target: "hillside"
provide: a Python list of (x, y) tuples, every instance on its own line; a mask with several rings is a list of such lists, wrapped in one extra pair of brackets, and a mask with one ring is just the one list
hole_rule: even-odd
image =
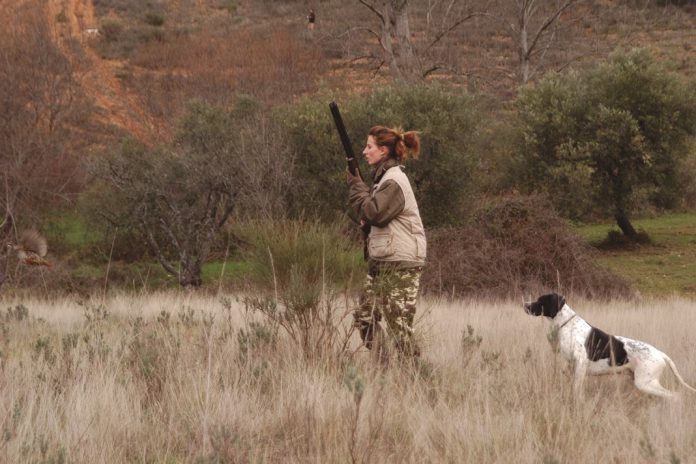
[[(55, 27), (54, 38), (76, 68), (83, 89), (97, 104), (96, 118), (107, 119), (115, 126), (141, 139), (167, 139), (184, 103), (194, 98), (225, 104), (236, 93), (251, 94), (272, 105), (309, 94), (321, 87), (341, 92), (359, 90), (392, 80), (387, 67), (381, 64), (382, 52), (372, 32), (380, 30), (377, 16), (356, 1), (280, 2), (242, 0), (153, 1), (145, 8), (136, 0), (49, 0), (47, 8), (48, 19)], [(499, 5), (475, 0), (451, 3), (456, 7), (446, 12), (434, 7), (427, 12), (425, 2), (412, 1), (410, 15), (412, 41), (422, 67), (433, 65), (426, 80), (467, 87), (503, 102), (513, 97), (519, 81), (514, 41), (505, 25), (514, 18)], [(581, 1), (560, 18), (552, 40), (544, 50), (536, 77), (547, 71), (585, 65), (602, 58), (617, 47), (648, 46), (686, 75), (696, 70), (696, 57), (691, 44), (696, 43), (696, 6), (661, 6), (654, 2), (634, 2), (621, 0)], [(317, 29), (306, 30), (306, 13), (311, 6), (317, 13)], [(438, 32), (455, 25), (431, 47)], [(99, 35), (89, 33), (89, 29), (99, 29)]]

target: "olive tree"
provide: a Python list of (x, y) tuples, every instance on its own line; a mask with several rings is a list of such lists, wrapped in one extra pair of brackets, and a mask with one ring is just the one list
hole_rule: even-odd
[(672, 205), (680, 190), (679, 169), (688, 153), (688, 140), (696, 130), (696, 96), (693, 85), (678, 75), (671, 73), (644, 49), (617, 52), (596, 68), (581, 73), (571, 72), (565, 75), (551, 75), (541, 81), (536, 87), (523, 89), (518, 100), (522, 128), (517, 169), (519, 185), (528, 190), (540, 190), (549, 193), (559, 209), (570, 216), (581, 217), (589, 212), (590, 208), (611, 214), (624, 235), (635, 238), (636, 232), (629, 217), (641, 201), (664, 207)]

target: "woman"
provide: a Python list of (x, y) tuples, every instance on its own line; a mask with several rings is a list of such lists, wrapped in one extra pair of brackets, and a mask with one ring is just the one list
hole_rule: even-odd
[(366, 347), (371, 349), (379, 328), (377, 322), (384, 318), (395, 345), (401, 354), (408, 356), (419, 356), (419, 350), (415, 342), (413, 326), (419, 282), (426, 255), (426, 239), (416, 200), (409, 181), (399, 165), (410, 157), (417, 158), (420, 151), (420, 141), (416, 132), (375, 126), (369, 132), (363, 153), (371, 169), (373, 184), (370, 189), (361, 178), (348, 173), (349, 197), (351, 205), (358, 213), (363, 223), (371, 227), (367, 240), (368, 262), (368, 273), (358, 308), (354, 311), (355, 324)]

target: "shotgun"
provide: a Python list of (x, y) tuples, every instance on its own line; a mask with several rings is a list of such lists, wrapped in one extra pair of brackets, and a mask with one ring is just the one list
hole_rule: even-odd
[[(338, 106), (335, 102), (331, 102), (329, 106), (346, 155), (346, 160), (349, 172), (353, 175), (363, 179), (357, 159), (356, 159), (342, 118)], [(363, 234), (363, 238), (365, 241), (364, 256), (366, 260), (368, 259), (367, 244), (366, 240), (370, 232), (371, 225), (367, 224), (361, 224), (360, 228)], [(359, 221), (353, 218), (352, 215), (349, 215), (355, 222), (359, 224)]]
[(331, 102), (329, 105), (337, 130), (345, 151), (348, 169), (352, 175), (362, 177), (358, 163), (356, 159), (342, 118), (338, 106), (335, 102)]

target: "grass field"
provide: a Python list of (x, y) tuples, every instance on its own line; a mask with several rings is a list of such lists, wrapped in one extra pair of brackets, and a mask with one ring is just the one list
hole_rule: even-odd
[[(644, 295), (661, 296), (675, 294), (690, 296), (696, 296), (696, 214), (692, 213), (672, 214), (649, 219), (639, 219), (634, 221), (634, 226), (639, 230), (645, 231), (652, 239), (652, 244), (625, 250), (599, 250), (595, 256), (598, 263), (629, 279), (632, 285)], [(618, 230), (618, 227), (612, 224), (578, 226), (578, 231), (591, 245), (599, 245), (606, 237), (610, 230)]]
[[(380, 369), (358, 345), (355, 334), (347, 350), (318, 352), (308, 357), (285, 333), (269, 331), (236, 300), (173, 292), (135, 296), (114, 296), (105, 301), (80, 302), (75, 299), (0, 301), (0, 425), (2, 432), (0, 459), (5, 462), (79, 463), (118, 462), (379, 462), (614, 463), (696, 462), (696, 395), (679, 388), (671, 374), (665, 374), (665, 386), (682, 393), (675, 402), (649, 398), (632, 388), (629, 376), (589, 378), (582, 400), (572, 396), (570, 375), (547, 341), (548, 323), (524, 314), (518, 302), (422, 301), (419, 309), (423, 359), (417, 366), (394, 362)], [(571, 305), (588, 320), (605, 330), (648, 341), (670, 354), (689, 383), (696, 384), (695, 348), (696, 302), (673, 297), (636, 303), (618, 302), (603, 305), (571, 299)]]

